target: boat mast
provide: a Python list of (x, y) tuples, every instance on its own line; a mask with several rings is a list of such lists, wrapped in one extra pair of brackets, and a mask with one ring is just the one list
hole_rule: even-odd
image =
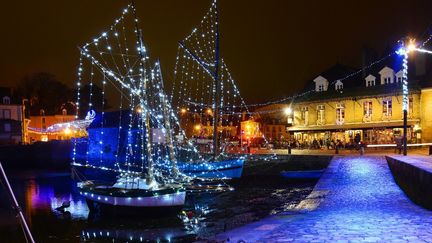
[(218, 156), (219, 148), (218, 131), (217, 131), (219, 119), (219, 105), (220, 95), (219, 72), (219, 36), (218, 19), (218, 15), (217, 0), (214, 0), (215, 10), (215, 16), (216, 20), (215, 27), (215, 68), (214, 72), (215, 92), (214, 104), (213, 121), (213, 160), (216, 161), (216, 157)]
[[(166, 132), (165, 136), (167, 140), (170, 160), (171, 160), (172, 167), (172, 171), (174, 178), (178, 176), (177, 160), (176, 160), (173, 143), (172, 132), (169, 116), (168, 105), (165, 97), (166, 97), (164, 92), (160, 97), (161, 100), (164, 119), (164, 124)], [(158, 59), (157, 66), (160, 77), (161, 92), (162, 90), (162, 93), (164, 89), (164, 85), (162, 71), (160, 65), (161, 65), (159, 60)]]
[(145, 136), (144, 134), (145, 141), (141, 141), (146, 145), (147, 169), (147, 183), (150, 184), (154, 179), (153, 166), (152, 149), (150, 135), (151, 132), (150, 121), (149, 107), (146, 105), (148, 104), (147, 87), (148, 81), (145, 70), (145, 57), (143, 52), (144, 46), (142, 40), (142, 33), (138, 26), (138, 22), (135, 5), (133, 0), (131, 0), (131, 4), (134, 16), (135, 30), (137, 41), (139, 53), (141, 73), (141, 78), (139, 87), (140, 87), (142, 95), (140, 98), (140, 104), (142, 112), (141, 115), (141, 119), (144, 120), (145, 126)]

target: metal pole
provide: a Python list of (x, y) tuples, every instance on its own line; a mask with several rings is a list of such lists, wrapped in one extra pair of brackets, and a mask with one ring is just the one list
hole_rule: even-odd
[(403, 155), (406, 156), (407, 154), (407, 120), (408, 100), (408, 53), (406, 48), (405, 46), (405, 51), (403, 57), (403, 68), (402, 85), (403, 105), (403, 142), (402, 140), (403, 146)]
[(0, 161), (0, 170), (2, 178), (2, 179), (5, 183), (8, 191), (13, 202), (15, 209), (19, 212), (17, 213), (20, 219), (22, 225), (26, 234), (25, 237), (27, 240), (28, 241), (33, 243), (35, 242), (32, 235), (30, 230), (25, 219), (21, 209), (16, 199), (14, 194), (7, 177), (2, 165)]
[(161, 101), (163, 108), (162, 110), (164, 115), (164, 121), (165, 129), (167, 130), (166, 135), (166, 142), (168, 145), (169, 154), (172, 166), (172, 172), (174, 177), (177, 177), (179, 172), (177, 166), (177, 161), (175, 155), (173, 143), (172, 132), (171, 126), (170, 124), (168, 106), (167, 102), (165, 98), (164, 87), (164, 82), (161, 67), (160, 61), (159, 60), (157, 61), (158, 65), (157, 66), (160, 77), (160, 81), (161, 89), (163, 93), (160, 96)]

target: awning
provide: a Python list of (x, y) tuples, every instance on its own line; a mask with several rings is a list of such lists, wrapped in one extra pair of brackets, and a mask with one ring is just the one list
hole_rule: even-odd
[[(362, 129), (385, 128), (394, 128), (403, 127), (403, 123), (402, 119), (397, 121), (385, 121), (375, 122), (353, 123), (348, 123), (340, 125), (333, 124), (325, 125), (320, 125), (300, 126), (296, 126), (288, 127), (288, 132), (314, 131), (318, 131), (341, 130), (358, 130)], [(419, 123), (420, 119), (411, 119), (407, 122), (408, 126), (413, 126), (418, 123)]]

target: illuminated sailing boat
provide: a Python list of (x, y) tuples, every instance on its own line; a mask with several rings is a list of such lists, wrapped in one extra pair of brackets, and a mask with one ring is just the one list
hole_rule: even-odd
[[(183, 208), (186, 192), (182, 183), (184, 179), (177, 169), (171, 127), (170, 108), (164, 92), (159, 62), (151, 62), (142, 40), (142, 33), (139, 28), (134, 5), (130, 3), (123, 13), (108, 30), (79, 49), (81, 53), (77, 85), (77, 116), (82, 116), (80, 111), (100, 109), (100, 115), (94, 118), (89, 128), (89, 139), (76, 140), (73, 152), (73, 165), (79, 175), (77, 168), (88, 168), (99, 171), (109, 171), (115, 174), (114, 181), (104, 180), (90, 180), (83, 178), (78, 184), (78, 190), (86, 199), (90, 209), (98, 208), (104, 210), (138, 209), (161, 209), (164, 213), (170, 209), (177, 210)], [(118, 112), (106, 112), (106, 96), (114, 99), (118, 106)], [(127, 28), (130, 24), (134, 28)]]
[(188, 135), (188, 139), (193, 141), (200, 151), (204, 161), (182, 162), (177, 163), (179, 170), (189, 175), (194, 176), (211, 178), (215, 177), (234, 178), (241, 176), (244, 159), (229, 155), (224, 151), (224, 147), (228, 144), (233, 137), (238, 137), (239, 132), (237, 128), (240, 124), (243, 114), (249, 111), (224, 61), (220, 56), (219, 49), (219, 30), (217, 1), (214, 0), (209, 10), (204, 16), (197, 28), (193, 29), (192, 33), (179, 43), (175, 69), (175, 76), (171, 98), (172, 103), (181, 120), (181, 129), (185, 130)]

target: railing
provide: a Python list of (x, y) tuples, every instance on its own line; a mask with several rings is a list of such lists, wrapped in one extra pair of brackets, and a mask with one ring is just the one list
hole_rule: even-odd
[(18, 203), (11, 187), (8, 179), (1, 163), (0, 161), (0, 172), (1, 178), (0, 178), (4, 183), (7, 190), (11, 198), (13, 203), (13, 207), (16, 209), (17, 213), (17, 217), (19, 217), (21, 226), (22, 227), (24, 232), (24, 236), (26, 240), (26, 242), (29, 242), (34, 243), (35, 242), (23, 214), (21, 209)]

